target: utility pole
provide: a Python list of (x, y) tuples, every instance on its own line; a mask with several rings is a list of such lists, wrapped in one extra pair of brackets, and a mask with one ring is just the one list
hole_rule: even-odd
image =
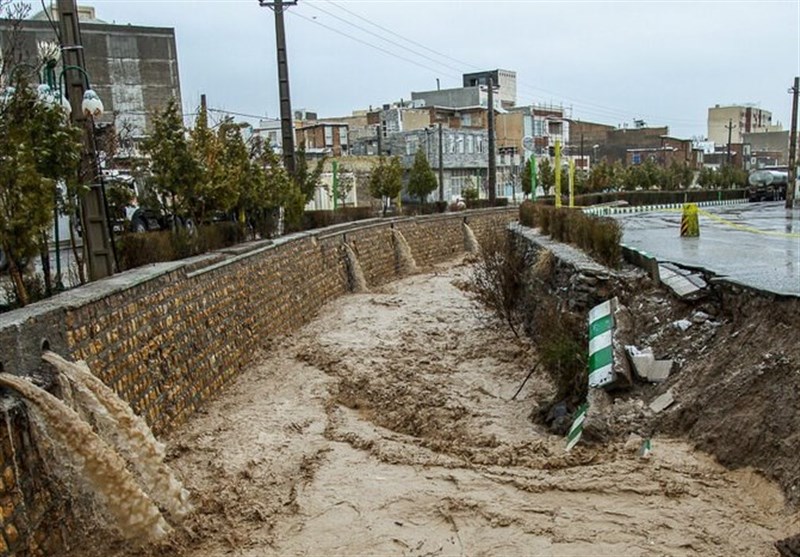
[(201, 104), (201, 111), (204, 113), (208, 112), (207, 111), (207, 99), (206, 94), (201, 94), (201, 100), (200, 98)]
[(379, 157), (382, 156), (383, 152), (382, 147), (382, 126), (380, 123), (376, 126), (377, 148), (377, 154)]
[(494, 85), (493, 80), (490, 76), (488, 80), (488, 154), (488, 184), (490, 205), (494, 206), (496, 199), (496, 170), (495, 147), (495, 130), (494, 107)]
[(275, 0), (271, 2), (264, 0), (259, 0), (260, 6), (272, 9), (275, 16), (275, 25), (280, 105), (282, 140), (282, 149), (284, 165), (288, 173), (293, 176), (295, 172), (295, 143), (293, 117), (291, 106), (288, 67), (288, 61), (284, 21), (284, 13), (285, 7), (297, 5), (297, 0)]
[(730, 166), (731, 164), (731, 140), (732, 130), (737, 127), (732, 123), (732, 119), (729, 119), (729, 124), (725, 127), (728, 131), (727, 154), (727, 165)]
[(800, 77), (795, 77), (793, 87), (788, 91), (793, 94), (791, 119), (790, 128), (790, 145), (789, 156), (788, 181), (786, 195), (786, 208), (793, 208), (795, 197), (795, 191), (797, 175), (797, 143), (798, 103), (798, 93), (800, 90)]
[(98, 165), (94, 133), (93, 117), (85, 115), (82, 106), (83, 96), (89, 86), (85, 67), (85, 57), (82, 42), (76, 0), (58, 0), (57, 4), (61, 38), (61, 47), (66, 79), (66, 96), (72, 106), (71, 117), (74, 124), (83, 130), (83, 146), (80, 165), (80, 181), (89, 184), (89, 191), (80, 196), (80, 213), (83, 235), (84, 252), (91, 282), (114, 274), (114, 253), (107, 218), (107, 203)]
[(438, 121), (438, 153), (439, 163), (438, 167), (439, 189), (439, 202), (444, 201), (443, 174), (443, 134), (442, 123)]
[[(584, 157), (584, 135), (585, 134), (581, 133), (580, 148), (580, 150), (581, 168), (584, 173), (586, 170), (585, 162)], [(585, 173), (584, 176), (585, 178)]]

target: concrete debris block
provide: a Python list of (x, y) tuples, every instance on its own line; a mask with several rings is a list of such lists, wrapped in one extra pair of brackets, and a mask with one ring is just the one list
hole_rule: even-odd
[(650, 409), (655, 413), (659, 413), (661, 412), (673, 404), (675, 401), (671, 388), (668, 391), (654, 399), (650, 405)]
[(615, 303), (613, 312), (614, 318), (614, 329), (612, 335), (613, 363), (613, 367), (615, 379), (614, 388), (623, 388), (630, 387), (633, 383), (632, 372), (627, 358), (625, 352), (626, 341), (630, 342), (634, 333), (634, 320), (630, 311), (615, 298)]
[(684, 331), (688, 330), (694, 324), (690, 321), (685, 319), (681, 319), (681, 320), (676, 321), (672, 324), (674, 327)]
[(698, 273), (693, 273), (670, 263), (659, 264), (659, 271), (661, 282), (667, 286), (678, 298), (685, 300), (691, 300), (701, 298), (706, 292), (707, 284), (703, 277)]
[(626, 352), (638, 377), (647, 381), (654, 382), (664, 382), (669, 376), (673, 366), (673, 360), (656, 360), (650, 348), (646, 348), (641, 350), (634, 346), (625, 346)]

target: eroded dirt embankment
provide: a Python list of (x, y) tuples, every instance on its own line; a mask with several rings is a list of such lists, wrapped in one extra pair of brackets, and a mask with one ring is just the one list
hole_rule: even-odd
[(455, 262), (435, 272), (402, 280), (378, 292), (348, 296), (327, 306), (320, 317), (289, 339), (274, 346), (264, 358), (169, 441), (172, 462), (192, 493), (197, 509), (162, 546), (142, 548), (104, 543), (111, 535), (95, 529), (91, 541), (75, 549), (74, 556), (177, 555), (188, 556), (357, 555), (774, 555), (773, 542), (798, 531), (800, 519), (787, 508), (780, 488), (749, 470), (729, 471), (681, 441), (656, 436), (651, 457), (645, 461), (621, 441), (564, 452), (564, 438), (551, 436), (529, 419), (538, 401), (552, 395), (550, 383), (534, 376), (516, 400), (510, 400), (535, 358), (530, 348), (491, 318), (455, 285), (467, 278), (468, 268)]

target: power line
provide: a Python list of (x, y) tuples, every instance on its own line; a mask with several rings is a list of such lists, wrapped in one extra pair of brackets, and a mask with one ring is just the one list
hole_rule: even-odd
[(308, 2), (308, 6), (338, 20), (343, 22), (381, 40), (393, 45), (397, 46), (429, 61), (441, 65), (450, 69), (455, 69), (444, 63), (416, 50), (410, 48), (402, 44), (380, 35), (366, 28), (334, 14)]
[[(384, 32), (388, 33), (405, 41), (419, 47), (440, 57), (473, 69), (480, 70), (481, 68), (470, 63), (457, 59), (435, 50), (421, 43), (400, 34), (390, 29), (372, 21), (336, 3), (331, 0), (327, 0), (329, 4), (371, 25)], [(307, 5), (320, 9), (310, 3)], [(387, 39), (380, 37), (385, 40)]]
[(320, 22), (314, 19), (295, 12), (289, 12), (289, 14), (298, 17), (336, 33), (344, 36), (352, 40), (382, 52), (390, 56), (400, 59), (438, 74), (443, 73), (451, 77), (461, 77), (443, 72), (439, 69), (433, 68), (409, 58), (402, 56), (384, 48), (373, 44), (353, 36), (340, 30)]
[[(625, 119), (636, 117), (665, 121), (669, 123), (682, 124), (698, 124), (698, 120), (683, 119), (674, 117), (666, 118), (657, 115), (632, 112), (626, 109), (611, 107), (585, 100), (566, 96), (550, 90), (534, 86), (520, 80), (517, 85), (522, 89), (526, 89), (530, 92), (535, 91), (548, 94), (569, 101), (574, 105), (580, 108), (585, 108), (584, 112), (597, 115), (604, 118)], [(449, 56), (372, 21), (347, 8), (336, 3), (331, 0), (327, 0), (329, 4), (379, 29), (436, 55), (472, 69), (479, 69), (478, 66)], [(456, 68), (449, 64), (443, 63), (406, 46), (390, 40), (309, 3), (308, 5), (339, 20), (410, 52), (423, 57), (451, 70), (463, 73), (463, 68)], [(367, 45), (373, 48), (377, 48), (382, 51), (387, 51), (371, 44)], [(328, 28), (342, 34), (342, 32), (323, 25)], [(312, 22), (322, 25), (313, 19)], [(392, 56), (400, 57), (392, 52)], [(406, 57), (399, 58), (409, 61)]]

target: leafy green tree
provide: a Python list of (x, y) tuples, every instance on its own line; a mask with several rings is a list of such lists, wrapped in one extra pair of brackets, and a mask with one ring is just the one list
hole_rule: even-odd
[(521, 188), (523, 193), (527, 198), (531, 193), (531, 172), (530, 159), (523, 165), (520, 176), (521, 184)]
[(246, 180), (253, 178), (251, 171), (251, 162), (250, 153), (241, 133), (241, 124), (234, 123), (230, 118), (219, 126), (216, 139), (218, 152), (215, 171), (210, 182), (205, 198), (207, 202), (206, 210), (228, 213), (236, 206), (243, 189), (247, 187)]
[(64, 181), (74, 185), (77, 179), (80, 153), (79, 131), (66, 122), (62, 111), (57, 107), (40, 102), (30, 86), (21, 80), (11, 95), (4, 95), (0, 105), (0, 171), (0, 247), (8, 258), (10, 272), (18, 302), (23, 305), (30, 302), (21, 267), (22, 263), (43, 249), (47, 250), (45, 233), (52, 223), (57, 181)]
[(370, 178), (369, 186), (370, 194), (374, 198), (382, 200), (383, 214), (385, 216), (390, 200), (396, 197), (400, 192), (402, 188), (402, 169), (399, 157), (392, 157), (387, 161), (386, 157), (381, 156), (378, 163), (373, 169)]
[[(356, 177), (353, 171), (343, 164), (339, 164), (337, 172), (337, 188), (335, 194), (335, 199), (337, 207), (345, 207), (348, 196), (355, 186), (356, 182)], [(334, 197), (333, 185), (331, 185), (329, 192), (332, 200)]]
[(283, 167), (280, 156), (275, 153), (270, 144), (259, 137), (255, 137), (251, 145), (250, 158), (251, 162), (248, 174), (243, 184), (239, 201), (239, 210), (247, 214), (247, 219), (263, 237), (271, 235), (274, 231), (279, 210), (284, 207), (289, 228), (298, 228), (301, 223), (305, 197)]
[(424, 203), (428, 195), (436, 190), (438, 184), (436, 177), (423, 150), (419, 149), (416, 154), (413, 165), (410, 171), (408, 187), (408, 194), (419, 199), (421, 204)]
[(304, 143), (301, 142), (295, 155), (295, 172), (292, 178), (304, 197), (305, 201), (304, 205), (315, 198), (316, 191), (321, 185), (321, 176), (323, 169), (325, 158), (318, 160), (313, 170), (310, 170)]
[(539, 161), (538, 168), (538, 180), (537, 182), (546, 192), (548, 188), (555, 186), (554, 170), (551, 163), (548, 158), (544, 158)]
[(164, 111), (157, 114), (153, 122), (153, 132), (143, 143), (143, 149), (150, 156), (151, 184), (163, 208), (180, 217), (194, 216), (193, 205), (196, 195), (197, 186), (203, 179), (203, 171), (190, 146), (180, 112), (175, 99), (171, 99)]

